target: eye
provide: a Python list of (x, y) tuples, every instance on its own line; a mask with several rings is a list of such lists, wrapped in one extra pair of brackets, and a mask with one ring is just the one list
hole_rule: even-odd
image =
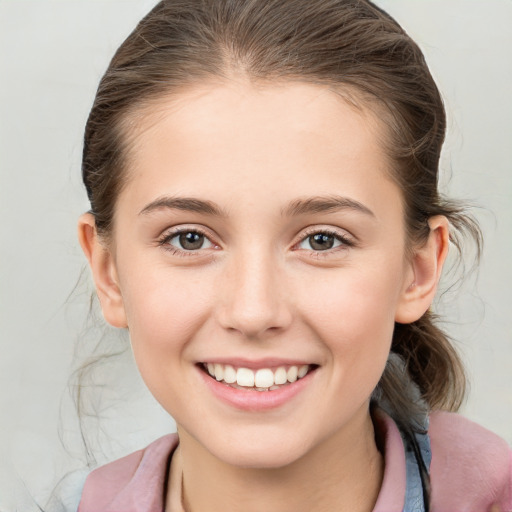
[(160, 242), (161, 245), (168, 245), (177, 250), (178, 251), (188, 251), (186, 252), (196, 251), (213, 247), (213, 243), (202, 232), (195, 230), (189, 230), (174, 231), (175, 232), (165, 236)]
[(317, 252), (330, 250), (342, 246), (352, 246), (353, 242), (343, 235), (344, 234), (328, 231), (317, 231), (306, 236), (298, 245), (298, 249), (312, 250)]

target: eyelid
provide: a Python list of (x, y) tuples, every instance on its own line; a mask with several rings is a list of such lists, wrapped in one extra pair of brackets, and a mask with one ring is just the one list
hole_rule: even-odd
[[(194, 225), (180, 225), (164, 230), (157, 240), (158, 245), (174, 254), (182, 256), (198, 256), (205, 251), (214, 249), (215, 250), (221, 246), (215, 241), (215, 237), (210, 232), (210, 231), (200, 226)], [(168, 242), (177, 236), (183, 233), (187, 233), (190, 232), (195, 232), (205, 237), (213, 246), (204, 249), (190, 250), (186, 250), (170, 245)]]
[[(220, 244), (215, 241), (216, 237), (212, 235), (210, 230), (198, 225), (180, 225), (165, 229), (157, 239), (157, 244), (174, 255), (183, 256), (200, 256), (212, 250), (217, 250), (221, 248)], [(344, 229), (328, 226), (316, 225), (305, 228), (292, 244), (292, 250), (299, 250), (312, 253), (317, 257), (326, 257), (340, 251), (356, 246), (356, 239)], [(203, 249), (189, 250), (180, 249), (167, 243), (178, 235), (187, 232), (195, 232), (201, 234), (214, 246)], [(298, 245), (312, 235), (323, 233), (334, 237), (342, 243), (339, 246), (321, 251), (315, 251), (312, 249), (300, 249)]]
[[(297, 240), (293, 243), (292, 247), (296, 250), (302, 250), (312, 252), (316, 255), (328, 255), (339, 250), (343, 250), (356, 245), (356, 241), (352, 235), (345, 230), (337, 228), (318, 225), (306, 228), (306, 230), (300, 233), (300, 235)], [(301, 243), (309, 237), (315, 234), (321, 234), (319, 233), (329, 235), (334, 237), (341, 242), (340, 246), (322, 251), (316, 251), (298, 248), (299, 244)]]

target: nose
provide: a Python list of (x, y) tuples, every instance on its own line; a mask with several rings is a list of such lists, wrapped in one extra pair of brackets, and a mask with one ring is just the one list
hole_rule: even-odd
[(291, 324), (292, 316), (290, 298), (287, 293), (286, 280), (283, 270), (279, 268), (275, 260), (269, 255), (253, 253), (243, 257), (235, 258), (223, 277), (223, 281), (219, 289), (220, 301), (218, 312), (218, 318), (222, 327), (230, 331), (236, 331), (248, 339), (263, 339), (284, 330)]

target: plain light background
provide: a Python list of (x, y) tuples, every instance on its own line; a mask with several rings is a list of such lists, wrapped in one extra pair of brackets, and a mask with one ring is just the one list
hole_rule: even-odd
[[(80, 278), (85, 262), (76, 240), (76, 219), (88, 206), (80, 180), (81, 137), (97, 84), (116, 48), (155, 2), (151, 0), (0, 0), (0, 511), (36, 509), (28, 500), (29, 493), (43, 505), (56, 481), (67, 472), (84, 466), (77, 420), (66, 386), (71, 372), (80, 362), (85, 350), (74, 351), (82, 336), (93, 346), (100, 332), (85, 330), (90, 289), (87, 273)], [(512, 0), (382, 0), (377, 3), (388, 10), (421, 45), (446, 102), (449, 119), (449, 134), (442, 160), (442, 183), (451, 196), (477, 201), (483, 207), (476, 212), (486, 236), (485, 252), (479, 273), (462, 286), (447, 293), (438, 308), (450, 319), (445, 325), (454, 336), (466, 362), (471, 383), (469, 398), (462, 412), (512, 442), (512, 317), (510, 293), (512, 282), (512, 30)], [(106, 383), (98, 433), (94, 435), (98, 464), (137, 449), (174, 428), (173, 422), (145, 390), (128, 353), (96, 376), (96, 384)]]

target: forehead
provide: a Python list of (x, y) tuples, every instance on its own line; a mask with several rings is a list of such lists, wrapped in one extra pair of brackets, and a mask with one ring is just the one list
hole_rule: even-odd
[(370, 109), (354, 105), (341, 94), (325, 86), (291, 82), (259, 86), (241, 82), (219, 84), (204, 84), (153, 102), (131, 118), (129, 134), (128, 177), (141, 200), (165, 193), (212, 196), (232, 204), (235, 195), (256, 202), (259, 197), (285, 200), (293, 196), (339, 194), (356, 196), (357, 200), (373, 202), (382, 192), (382, 187), (395, 188), (393, 192), (399, 199), (399, 191), (389, 178), (389, 160), (380, 142), (385, 128)]
[[(283, 82), (255, 83), (239, 79), (231, 82), (215, 82), (183, 88), (174, 94), (152, 100), (128, 119), (128, 134), (135, 147), (161, 135), (163, 131), (172, 129), (175, 136), (184, 138), (191, 135), (195, 138), (226, 135), (230, 133), (234, 136), (233, 143), (250, 141), (255, 145), (262, 143), (268, 145), (268, 137), (277, 134), (281, 144), (285, 136), (303, 136), (311, 140), (318, 136), (328, 143), (343, 132), (354, 132), (352, 144), (365, 144), (371, 139), (378, 139), (386, 129), (373, 112), (364, 106), (371, 103), (352, 89), (339, 87), (334, 89), (327, 86), (300, 82)], [(377, 106), (373, 101), (372, 108)]]

